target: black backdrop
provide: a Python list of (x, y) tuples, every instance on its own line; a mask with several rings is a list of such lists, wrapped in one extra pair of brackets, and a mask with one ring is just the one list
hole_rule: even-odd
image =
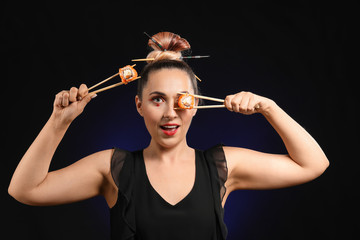
[[(3, 116), (6, 122), (3, 148), (1, 192), (2, 233), (12, 239), (109, 239), (109, 215), (107, 206), (101, 197), (66, 205), (50, 207), (33, 207), (20, 204), (7, 195), (7, 186), (17, 164), (50, 115), (54, 96), (59, 91), (85, 83), (89, 86), (115, 73), (119, 67), (129, 64), (131, 59), (145, 57), (148, 52), (146, 32), (154, 34), (160, 31), (171, 31), (179, 34), (190, 42), (193, 55), (211, 55), (211, 58), (187, 61), (202, 80), (200, 86), (203, 94), (220, 98), (244, 90), (271, 98), (309, 131), (322, 147), (331, 162), (329, 169), (319, 178), (309, 183), (286, 189), (263, 191), (239, 191), (231, 194), (225, 207), (225, 218), (229, 231), (229, 239), (334, 239), (340, 235), (345, 239), (351, 239), (360, 222), (350, 216), (354, 211), (356, 159), (352, 154), (356, 146), (351, 137), (355, 121), (351, 114), (355, 103), (354, 88), (347, 73), (347, 27), (352, 6), (324, 4), (307, 1), (288, 4), (272, 4), (255, 1), (251, 4), (201, 1), (194, 4), (180, 2), (174, 5), (164, 2), (129, 2), (103, 1), (96, 3), (40, 3), (12, 1), (3, 5), (1, 21), (1, 56), (5, 62), (2, 81)], [(88, 105), (84, 112), (72, 125), (60, 145), (51, 165), (51, 171), (66, 166), (91, 153), (115, 146), (130, 150), (140, 149), (147, 145), (149, 138), (141, 118), (136, 111), (134, 103), (136, 83), (130, 84), (102, 93)], [(284, 153), (285, 149), (279, 137), (261, 115), (244, 116), (221, 109), (199, 110), (188, 133), (188, 143), (194, 148), (205, 149), (221, 142), (227, 145), (245, 147), (267, 152)], [(145, 65), (139, 62), (137, 70)]]

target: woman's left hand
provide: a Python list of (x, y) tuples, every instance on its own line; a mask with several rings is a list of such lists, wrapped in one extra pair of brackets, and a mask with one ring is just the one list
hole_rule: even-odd
[(236, 94), (230, 95), (227, 96), (224, 103), (226, 108), (230, 111), (241, 113), (246, 115), (250, 115), (256, 113), (262, 113), (262, 114), (269, 109), (269, 108), (273, 103), (273, 101), (267, 98), (248, 92), (243, 91)]

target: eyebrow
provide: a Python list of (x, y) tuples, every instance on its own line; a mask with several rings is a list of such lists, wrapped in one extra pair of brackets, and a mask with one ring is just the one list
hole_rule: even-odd
[[(148, 95), (153, 95), (154, 94), (164, 96), (166, 96), (166, 94), (162, 92), (158, 91), (154, 91), (152, 92)], [(178, 92), (185, 93), (190, 93), (187, 91), (180, 91)]]
[(165, 96), (166, 94), (162, 92), (156, 91), (152, 92), (148, 95), (152, 95), (153, 94)]

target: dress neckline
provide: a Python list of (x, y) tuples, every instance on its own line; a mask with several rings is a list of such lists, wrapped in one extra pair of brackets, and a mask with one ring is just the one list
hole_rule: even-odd
[(177, 207), (187, 200), (191, 195), (194, 191), (194, 189), (197, 183), (198, 173), (198, 153), (196, 149), (194, 149), (195, 153), (195, 177), (194, 182), (190, 191), (182, 198), (176, 203), (174, 204), (169, 203), (164, 197), (162, 197), (160, 193), (156, 191), (156, 190), (152, 185), (148, 176), (145, 163), (143, 152), (143, 149), (140, 153), (142, 168), (144, 175), (145, 175), (146, 183), (159, 199), (165, 203), (167, 205), (174, 208)]

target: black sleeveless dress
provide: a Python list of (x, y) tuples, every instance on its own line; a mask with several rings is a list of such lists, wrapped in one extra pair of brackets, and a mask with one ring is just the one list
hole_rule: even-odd
[(140, 240), (185, 239), (202, 239), (215, 240), (226, 239), (227, 230), (223, 220), (223, 210), (221, 203), (226, 190), (224, 186), (227, 175), (227, 170), (225, 157), (221, 144), (205, 151), (195, 150), (196, 156), (195, 162), (196, 168), (195, 182), (192, 189), (189, 194), (176, 204), (172, 205), (163, 199), (151, 185), (146, 173), (145, 163), (143, 157), (143, 151), (130, 152), (115, 148), (111, 163), (111, 172), (114, 180), (119, 190), (117, 202), (110, 211), (111, 223), (111, 240), (126, 239)]

